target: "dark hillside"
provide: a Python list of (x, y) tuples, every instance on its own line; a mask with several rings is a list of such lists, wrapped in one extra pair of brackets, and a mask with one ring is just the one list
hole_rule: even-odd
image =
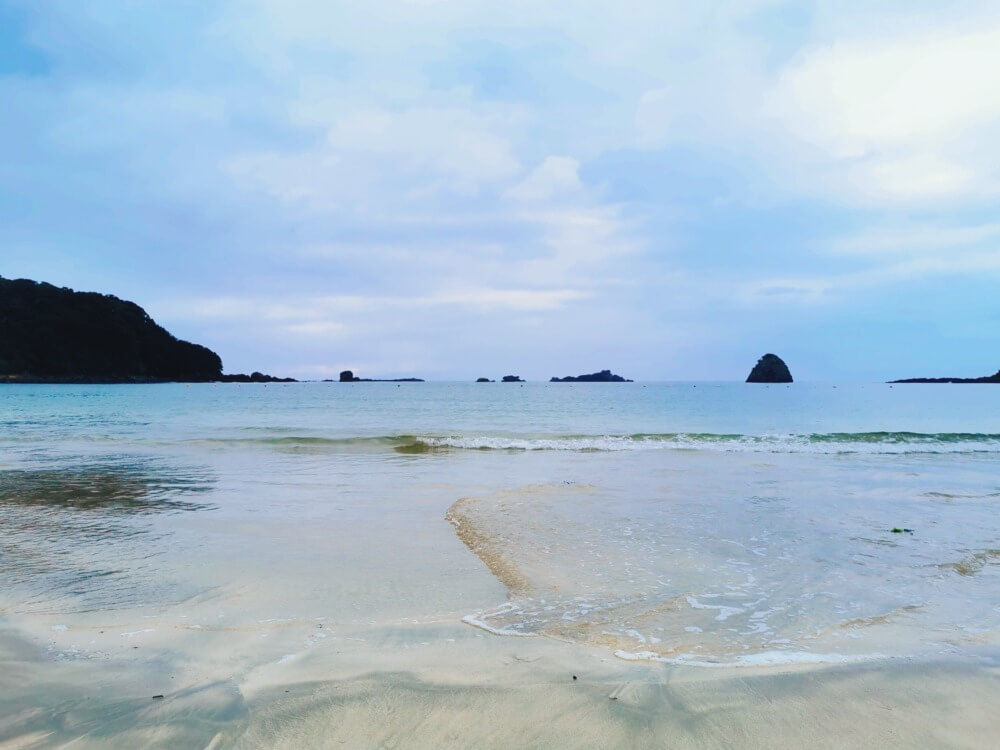
[(182, 381), (214, 380), (221, 377), (222, 363), (218, 355), (203, 346), (179, 340), (154, 322), (140, 306), (113, 296), (90, 292), (80, 292), (26, 279), (10, 280), (0, 277), (0, 375), (64, 378), (155, 379)]

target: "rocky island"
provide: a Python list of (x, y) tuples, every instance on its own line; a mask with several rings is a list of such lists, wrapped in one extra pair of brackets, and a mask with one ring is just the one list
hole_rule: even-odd
[(525, 382), (519, 376), (515, 375), (507, 375), (503, 377), (501, 382), (508, 383), (514, 382), (521, 383)]
[(552, 377), (549, 382), (634, 382), (630, 379), (627, 379), (608, 370), (603, 370), (598, 372), (576, 376), (567, 376), (562, 378), (556, 377)]
[(160, 326), (137, 304), (109, 295), (92, 292), (80, 292), (26, 279), (11, 280), (0, 277), (0, 382), (25, 383), (127, 383), (173, 382), (295, 382), (259, 373), (223, 375), (221, 357), (206, 347), (178, 339)]
[(891, 383), (1000, 383), (1000, 369), (993, 375), (974, 378), (956, 378), (952, 377), (938, 378), (913, 378), (889, 381)]
[(752, 369), (745, 382), (750, 383), (789, 383), (793, 382), (792, 376), (785, 362), (775, 354), (768, 353), (762, 356)]
[(361, 378), (354, 375), (353, 371), (349, 370), (345, 370), (339, 373), (339, 382), (424, 382), (423, 379), (415, 378), (378, 379), (365, 378)]

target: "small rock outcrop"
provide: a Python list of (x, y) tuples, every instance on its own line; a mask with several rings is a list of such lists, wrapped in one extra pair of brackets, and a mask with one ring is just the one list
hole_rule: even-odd
[(502, 382), (507, 383), (515, 382), (519, 383), (524, 382), (519, 376), (515, 375), (507, 375), (502, 377)]
[(479, 377), (481, 378), (477, 378), (476, 383), (485, 383), (496, 382), (488, 378), (484, 377)]
[(608, 370), (602, 370), (602, 371), (589, 374), (585, 374), (577, 376), (567, 376), (562, 378), (556, 377), (551, 377), (550, 382), (634, 382), (630, 379), (627, 379)]
[(360, 380), (359, 378), (355, 377), (351, 370), (345, 370), (340, 372), (339, 377), (339, 382), (354, 382)]
[(789, 383), (793, 382), (792, 376), (785, 362), (775, 354), (767, 353), (758, 360), (746, 380), (749, 383)]

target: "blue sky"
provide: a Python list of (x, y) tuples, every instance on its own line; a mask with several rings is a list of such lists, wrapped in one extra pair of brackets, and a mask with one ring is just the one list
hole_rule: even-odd
[(0, 1), (0, 276), (33, 278), (135, 300), (172, 333), (216, 349), (230, 371), (260, 370), (303, 378), (327, 378), (348, 367), (365, 376), (461, 379), (517, 373), (532, 380), (609, 368), (635, 379), (742, 379), (761, 353), (776, 351), (802, 380), (872, 380), (921, 375), (984, 375), (1000, 369), (1000, 13), (996, 2), (776, 2), (772, 0), (565, 2), (246, 0)]

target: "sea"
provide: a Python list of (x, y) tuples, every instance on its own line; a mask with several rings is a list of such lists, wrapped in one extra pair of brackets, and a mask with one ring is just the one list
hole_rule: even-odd
[[(167, 635), (210, 639), (232, 672), (292, 661), (337, 634), (362, 639), (384, 627), (448, 622), (489, 639), (548, 639), (615, 660), (705, 668), (860, 662), (921, 658), (995, 658), (1000, 620), (1000, 386), (959, 384), (529, 383), (368, 383), (85, 385), (2, 385), (0, 394), (0, 623), (32, 633), (51, 660), (107, 660), (138, 644), (168, 660)], [(256, 643), (225, 652), (226, 633), (253, 633)], [(102, 638), (102, 622), (134, 623)]]

